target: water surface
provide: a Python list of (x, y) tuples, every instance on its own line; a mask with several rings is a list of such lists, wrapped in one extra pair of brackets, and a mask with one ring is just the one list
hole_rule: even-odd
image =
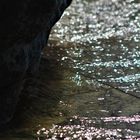
[(9, 138), (2, 138), (2, 140), (31, 140), (81, 140), (108, 139), (106, 140), (140, 139), (140, 2), (135, 0), (75, 0), (64, 14), (61, 20), (54, 28), (50, 37), (49, 46), (43, 51), (39, 75), (35, 78), (28, 81), (27, 88), (25, 88), (24, 92), (28, 97), (23, 97), (27, 100), (20, 112), (20, 119), (23, 121), (20, 126), (13, 130), (9, 130)]

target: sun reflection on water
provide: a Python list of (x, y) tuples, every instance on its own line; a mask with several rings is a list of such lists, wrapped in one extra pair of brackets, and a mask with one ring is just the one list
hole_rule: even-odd
[[(93, 118), (91, 119), (87, 117), (81, 117), (75, 116), (71, 118), (66, 122), (65, 121), (65, 125), (53, 125), (53, 127), (49, 130), (45, 130), (47, 129), (43, 128), (37, 131), (38, 139), (39, 140), (40, 140), (40, 136), (44, 137), (45, 140), (56, 140), (60, 139), (67, 140), (72, 140), (76, 139), (81, 140), (86, 140), (101, 139), (111, 140), (115, 139), (119, 140), (124, 139), (139, 139), (140, 131), (134, 131), (130, 129), (130, 126), (140, 122), (140, 116), (138, 115), (133, 115), (135, 116), (127, 117), (122, 116), (118, 117), (103, 117), (99, 119), (100, 118)], [(139, 127), (140, 124), (136, 126)], [(128, 126), (127, 127), (127, 128), (124, 127)], [(117, 127), (117, 129), (114, 128)]]
[[(75, 0), (70, 8), (65, 13), (61, 21), (55, 26), (50, 38), (50, 41), (56, 40), (59, 45), (57, 47), (61, 46), (64, 52), (61, 58), (63, 68), (69, 69), (73, 74), (68, 78), (80, 88), (85, 87), (89, 90), (82, 96), (75, 95), (72, 99), (72, 102), (69, 109), (77, 103), (80, 107), (75, 108), (80, 111), (86, 109), (84, 115), (89, 117), (74, 116), (62, 124), (54, 125), (51, 129), (37, 130), (38, 140), (40, 140), (40, 134), (47, 140), (55, 140), (59, 139), (68, 140), (72, 140), (76, 139), (83, 140), (104, 139), (108, 140), (119, 139), (117, 140), (126, 139), (140, 139), (140, 133), (139, 129), (140, 123), (140, 118), (139, 114), (131, 115), (127, 116), (123, 115), (124, 111), (122, 107), (126, 108), (130, 105), (125, 105), (127, 98), (132, 98), (127, 96), (120, 98), (123, 93), (134, 94), (138, 99), (140, 96), (140, 23), (140, 2), (136, 3), (135, 0), (98, 0), (94, 1), (82, 0)], [(92, 96), (99, 95), (103, 92), (99, 90), (99, 93), (95, 93), (101, 88), (103, 88), (104, 96), (95, 97), (95, 101)], [(97, 113), (101, 117), (92, 117)], [(64, 42), (68, 42), (64, 46), (60, 40)], [(82, 94), (83, 90), (79, 90), (78, 93)], [(106, 118), (103, 114), (110, 114)], [(113, 89), (119, 90), (116, 93)], [(107, 91), (111, 88), (113, 88), (111, 91)], [(103, 104), (103, 107), (98, 107)], [(98, 106), (95, 105), (99, 102)], [(121, 91), (121, 94), (117, 93)], [(102, 87), (106, 86), (106, 88)]]

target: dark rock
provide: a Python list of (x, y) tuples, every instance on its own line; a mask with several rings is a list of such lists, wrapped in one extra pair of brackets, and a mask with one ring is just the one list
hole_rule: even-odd
[(10, 1), (6, 0), (1, 0), (0, 3), (0, 126), (2, 126), (11, 120), (14, 113), (22, 87), (25, 77), (29, 74), (34, 74), (38, 68), (40, 60), (42, 50), (47, 43), (51, 28), (57, 22), (61, 16), (64, 10), (68, 7), (72, 0), (14, 0)]

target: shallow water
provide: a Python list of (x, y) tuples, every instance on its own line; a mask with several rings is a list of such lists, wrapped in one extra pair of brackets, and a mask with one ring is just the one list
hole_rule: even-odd
[(105, 139), (109, 140), (134, 139), (140, 139), (140, 1), (132, 0), (87, 0), (75, 0), (69, 9), (66, 11), (61, 20), (54, 28), (50, 37), (49, 47), (44, 50), (42, 61), (41, 60), (40, 72), (37, 78), (29, 80), (24, 92), (24, 93), (30, 97), (24, 97), (27, 101), (19, 112), (15, 120), (20, 116), (20, 126), (12, 130), (8, 130), (7, 138), (1, 136), (2, 140), (20, 140), (24, 139), (29, 140), (80, 140)]
[[(77, 71), (85, 75), (90, 75), (91, 78), (95, 77), (100, 81), (111, 84), (114, 84), (115, 87), (118, 87), (126, 92), (130, 92), (139, 93), (137, 94), (139, 97), (140, 87), (140, 82), (139, 84), (140, 76), (139, 70), (140, 66), (140, 49), (139, 45), (140, 41), (140, 4), (133, 1), (135, 0), (127, 0), (123, 1), (119, 0), (100, 0), (92, 2), (83, 1), (77, 0), (69, 10), (65, 14), (63, 20), (57, 24), (57, 28), (53, 30), (52, 39), (56, 39), (58, 40), (63, 39), (66, 43), (66, 41), (73, 42), (76, 47), (72, 50), (68, 50), (69, 58), (63, 58), (65, 62), (70, 58), (74, 60), (74, 68), (79, 70)], [(66, 17), (65, 15), (70, 15)]]

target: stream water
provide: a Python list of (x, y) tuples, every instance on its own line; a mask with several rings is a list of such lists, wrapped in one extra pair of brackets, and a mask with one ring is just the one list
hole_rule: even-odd
[(48, 47), (43, 51), (39, 74), (37, 77), (27, 80), (28, 85), (23, 92), (29, 97), (23, 97), (27, 100), (22, 101), (22, 107), (15, 117), (16, 122), (21, 123), (16, 128), (8, 130), (7, 135), (1, 135), (0, 140), (97, 140), (124, 140), (122, 139), (135, 140), (140, 139), (140, 0), (75, 0), (69, 8), (65, 12), (62, 18), (53, 29), (50, 38)]

